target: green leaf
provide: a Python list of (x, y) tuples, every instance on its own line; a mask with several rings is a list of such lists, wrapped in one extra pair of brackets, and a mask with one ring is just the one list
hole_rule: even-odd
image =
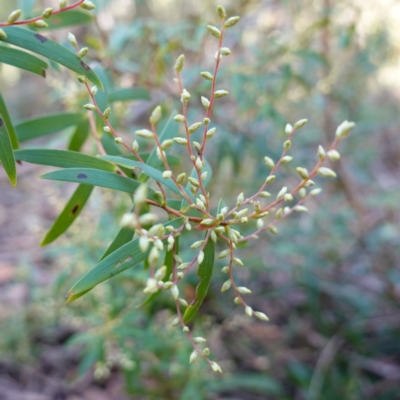
[(46, 77), (46, 69), (48, 68), (48, 64), (39, 58), (28, 53), (17, 49), (4, 46), (0, 46), (0, 63), (8, 64), (16, 67), (36, 74), (43, 77)]
[[(48, 28), (40, 28), (40, 30), (51, 30), (58, 29), (71, 26), (91, 23), (94, 19), (90, 13), (78, 10), (69, 10), (68, 12), (64, 12), (50, 17), (50, 18), (46, 19), (46, 23), (48, 24)], [(38, 28), (32, 28), (35, 30)]]
[(71, 137), (70, 141), (68, 145), (68, 150), (75, 151), (80, 151), (87, 138), (89, 135), (90, 129), (90, 125), (88, 120), (85, 120), (78, 125), (77, 125), (75, 130)]
[(116, 171), (116, 167), (110, 163), (95, 157), (77, 152), (65, 150), (39, 149), (25, 149), (21, 150), (16, 150), (14, 153), (16, 160), (23, 161), (35, 164), (64, 168), (90, 168), (113, 172)]
[(21, 142), (52, 134), (57, 133), (72, 126), (78, 125), (87, 120), (87, 116), (82, 113), (59, 113), (28, 119), (17, 123), (15, 127), (18, 135), (18, 137)]
[[(156, 181), (162, 184), (178, 195), (183, 198), (183, 196), (172, 179), (166, 179), (162, 177), (162, 172), (146, 164), (135, 161), (121, 157), (113, 156), (99, 156), (99, 158), (109, 161), (121, 166), (129, 168), (139, 168), (145, 173)], [(187, 189), (183, 188), (188, 196), (194, 200), (192, 193)]]
[(0, 160), (7, 175), (12, 185), (16, 186), (17, 181), (17, 177), (16, 166), (13, 151), (11, 140), (6, 126), (1, 115), (0, 116)]
[(93, 190), (93, 186), (80, 184), (66, 205), (64, 209), (58, 217), (51, 228), (46, 235), (41, 244), (42, 247), (54, 241), (67, 230), (79, 215), (90, 196)]
[[(48, 173), (42, 176), (43, 179), (71, 182), (83, 183), (87, 184), (116, 190), (133, 194), (141, 184), (138, 181), (110, 172), (87, 168), (71, 168), (69, 169), (61, 170)], [(156, 197), (154, 195), (154, 191), (149, 188), (148, 191), (148, 199), (156, 201)]]
[[(138, 264), (147, 258), (150, 250), (143, 253), (139, 247), (139, 240), (137, 237), (112, 253), (102, 260), (76, 283), (67, 294), (68, 297), (76, 296), (95, 287), (99, 284), (128, 269)], [(179, 228), (184, 222), (184, 218), (179, 218), (166, 222), (164, 226), (172, 225), (175, 228)]]
[(13, 149), (17, 149), (19, 148), (19, 144), (18, 137), (10, 116), (6, 105), (1, 93), (0, 94), (0, 115), (2, 115), (3, 120), (7, 129), (12, 145)]
[(123, 101), (144, 100), (150, 100), (150, 94), (148, 89), (144, 87), (136, 87), (132, 88), (124, 88), (115, 90), (110, 93), (108, 97), (109, 102)]
[(97, 76), (76, 54), (49, 38), (37, 33), (15, 26), (10, 26), (8, 27), (3, 27), (8, 37), (4, 38), (0, 38), (1, 41), (26, 49), (55, 61), (69, 69), (87, 77), (89, 80), (102, 89), (103, 87), (102, 83)]
[(214, 264), (215, 250), (214, 242), (209, 239), (204, 249), (204, 258), (203, 262), (199, 266), (197, 274), (200, 278), (200, 282), (196, 289), (196, 293), (195, 298), (191, 304), (187, 308), (183, 316), (183, 320), (185, 324), (192, 319), (197, 312), (207, 294), (208, 290), (210, 284), (213, 271)]

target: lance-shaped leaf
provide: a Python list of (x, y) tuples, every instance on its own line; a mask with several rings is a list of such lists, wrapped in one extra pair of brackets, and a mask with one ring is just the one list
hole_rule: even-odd
[(124, 101), (143, 100), (150, 100), (150, 94), (148, 89), (144, 87), (136, 87), (132, 88), (124, 88), (115, 90), (108, 94), (108, 102)]
[[(139, 168), (145, 173), (156, 181), (160, 183), (183, 198), (184, 198), (182, 194), (179, 190), (175, 183), (172, 179), (167, 179), (163, 178), (161, 171), (146, 164), (140, 163), (140, 162), (116, 156), (99, 156), (99, 158), (109, 161), (121, 166), (128, 168)], [(194, 198), (189, 189), (183, 188), (188, 197), (193, 200)]]
[[(73, 297), (76, 298), (81, 294), (90, 290), (99, 284), (128, 269), (138, 264), (147, 258), (150, 250), (143, 252), (140, 250), (138, 237), (112, 253), (102, 260), (76, 283), (67, 294), (69, 298)], [(166, 222), (164, 226), (172, 225), (175, 228), (179, 228), (184, 222), (184, 218), (179, 218)]]
[[(87, 24), (92, 22), (94, 18), (90, 13), (78, 10), (70, 10), (67, 12), (60, 13), (50, 17), (50, 18), (46, 19), (46, 23), (48, 24), (48, 28), (40, 28), (40, 30), (50, 30), (59, 29), (71, 26), (78, 25)], [(32, 29), (36, 30), (33, 26)]]
[(41, 149), (25, 149), (21, 150), (16, 150), (14, 153), (16, 160), (23, 161), (35, 164), (64, 168), (90, 168), (113, 172), (116, 171), (116, 167), (112, 164), (99, 158), (77, 152), (65, 150)]
[[(140, 182), (111, 172), (98, 170), (89, 168), (70, 168), (64, 170), (54, 171), (41, 176), (44, 179), (61, 181), (82, 183), (102, 187), (133, 194), (141, 184)], [(148, 191), (148, 199), (155, 201), (157, 201), (153, 190), (149, 188)]]
[(66, 205), (64, 209), (56, 220), (51, 228), (46, 235), (41, 244), (42, 247), (52, 242), (65, 232), (72, 224), (79, 215), (90, 196), (93, 190), (93, 186), (80, 184)]
[(18, 137), (10, 116), (6, 105), (1, 93), (0, 92), (0, 115), (2, 115), (3, 122), (4, 122), (9, 134), (13, 149), (17, 149), (19, 148), (19, 144)]
[(57, 133), (65, 129), (82, 123), (87, 120), (87, 116), (82, 113), (64, 113), (60, 114), (54, 114), (28, 119), (20, 122), (15, 125), (18, 137), (21, 142), (52, 134)]
[(76, 54), (49, 38), (37, 33), (15, 26), (3, 27), (7, 37), (5, 38), (0, 38), (4, 42), (23, 48), (48, 58), (64, 66), (69, 69), (87, 77), (92, 82), (100, 88), (103, 88), (101, 81), (88, 65), (83, 62)]
[(8, 131), (1, 115), (0, 116), (0, 160), (7, 175), (12, 185), (16, 187), (17, 179), (17, 175), (15, 162), (11, 140)]
[(68, 146), (68, 150), (75, 151), (80, 151), (80, 150), (85, 142), (89, 135), (90, 129), (90, 125), (88, 120), (85, 120), (75, 127), (76, 128), (71, 137)]
[(23, 51), (17, 49), (4, 46), (0, 46), (0, 63), (4, 63), (33, 73), (46, 78), (46, 70), (48, 67), (47, 63), (41, 59), (33, 55)]
[(215, 254), (215, 249), (214, 242), (209, 239), (204, 249), (204, 260), (200, 265), (198, 269), (197, 274), (200, 279), (200, 283), (198, 285), (196, 289), (196, 293), (195, 298), (191, 304), (187, 308), (183, 316), (183, 320), (185, 324), (194, 317), (202, 303), (204, 299), (207, 294), (208, 290), (210, 284), (213, 271)]

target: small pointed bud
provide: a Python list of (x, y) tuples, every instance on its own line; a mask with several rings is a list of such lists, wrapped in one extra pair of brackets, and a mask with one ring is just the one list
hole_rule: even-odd
[(237, 287), (237, 291), (242, 294), (250, 294), (251, 292), (251, 290), (245, 287)]
[(188, 181), (194, 186), (197, 188), (198, 187), (200, 187), (200, 185), (197, 179), (196, 179), (192, 177), (188, 177)]
[(139, 186), (135, 193), (135, 204), (138, 205), (142, 204), (146, 201), (147, 197), (147, 186), (143, 184)]
[(264, 159), (266, 165), (271, 169), (273, 169), (275, 166), (275, 164), (273, 160), (269, 157), (265, 156)]
[(186, 178), (186, 173), (182, 173), (178, 175), (176, 179), (178, 184), (183, 184), (185, 182)]
[(220, 5), (217, 8), (217, 13), (219, 17), (219, 18), (224, 19), (225, 19), (227, 15), (226, 16), (226, 11), (224, 7)]
[(229, 255), (230, 251), (231, 250), (227, 249), (222, 251), (221, 251), (218, 256), (218, 259), (220, 259), (224, 258)]
[(137, 219), (134, 213), (127, 213), (123, 215), (123, 216), (120, 223), (121, 227), (128, 228), (132, 230), (135, 230), (137, 227)]
[(210, 72), (201, 72), (200, 75), (204, 78), (211, 81), (215, 78), (214, 77)]
[(203, 353), (202, 351), (203, 356), (208, 357), (210, 354), (210, 350), (207, 346), (205, 349), (204, 347)]
[(47, 28), (48, 26), (48, 25), (44, 20), (40, 19), (41, 20), (34, 21), (31, 25), (37, 28)]
[(269, 175), (271, 176), (267, 177), (265, 183), (268, 184), (269, 184), (275, 181), (276, 177), (275, 175)]
[(89, 51), (88, 47), (84, 47), (78, 51), (77, 56), (80, 58), (82, 58), (87, 55), (88, 51)]
[(142, 291), (145, 293), (154, 293), (158, 291), (157, 283), (156, 279), (152, 278), (149, 278), (146, 283), (146, 286), (144, 290)]
[(159, 251), (155, 246), (151, 248), (150, 253), (148, 259), (149, 263), (152, 265), (156, 264), (159, 259), (160, 255)]
[(206, 343), (206, 339), (202, 337), (194, 337), (193, 340), (196, 344), (201, 344)]
[(179, 72), (183, 69), (185, 60), (185, 55), (183, 54), (181, 54), (177, 59), (175, 63), (174, 68), (177, 72)]
[(208, 126), (210, 122), (210, 119), (208, 118), (204, 118), (203, 120), (203, 124), (206, 126)]
[(241, 218), (247, 214), (248, 210), (246, 207), (245, 209), (241, 210), (240, 211), (235, 213), (235, 217), (236, 219), (240, 219)]
[(105, 109), (103, 113), (104, 120), (105, 119), (107, 120), (111, 114), (111, 108), (109, 107)]
[(142, 214), (139, 218), (139, 221), (141, 225), (152, 225), (156, 222), (158, 221), (158, 217), (156, 214), (150, 213), (144, 213), (146, 214)]
[(189, 100), (191, 96), (189, 92), (185, 89), (183, 89), (183, 92), (181, 94), (181, 101), (184, 102), (188, 101)]
[(172, 286), (170, 290), (171, 290), (172, 295), (175, 300), (177, 300), (179, 296), (179, 290), (177, 286), (175, 285), (173, 286)]
[(221, 291), (222, 293), (225, 292), (231, 288), (232, 283), (230, 279), (226, 281), (225, 281), (221, 288)]
[(354, 122), (350, 122), (346, 120), (339, 125), (336, 131), (336, 137), (339, 137), (337, 138), (342, 139), (346, 137), (351, 131), (355, 126), (355, 124)]
[[(188, 305), (187, 301), (181, 298), (178, 299), (178, 300), (180, 304), (184, 307), (188, 307)], [(182, 278), (183, 277), (183, 273), (181, 272), (180, 272), (176, 275), (181, 274), (182, 274)]]
[(97, 110), (96, 106), (94, 104), (88, 103), (90, 104), (86, 104), (83, 106), (86, 110), (93, 111)]
[(8, 24), (12, 24), (17, 21), (20, 17), (22, 12), (21, 9), (17, 9), (17, 10), (11, 12), (8, 17), (7, 20)]
[(315, 196), (321, 193), (322, 191), (322, 189), (318, 188), (311, 190), (310, 194), (311, 196)]
[(228, 91), (224, 90), (218, 90), (214, 92), (214, 97), (217, 98), (221, 98), (228, 95), (229, 93)]
[(288, 193), (284, 195), (284, 200), (285, 202), (289, 202), (293, 201), (293, 197), (292, 194)]
[(321, 176), (331, 178), (335, 178), (337, 176), (335, 172), (332, 170), (326, 167), (320, 167), (317, 171), (317, 173)]
[(238, 305), (239, 304), (241, 304), (241, 299), (239, 297), (235, 297), (233, 301), (234, 301), (234, 303)]
[(302, 199), (303, 199), (307, 196), (307, 192), (305, 188), (301, 188), (299, 191), (299, 194)]
[(221, 270), (222, 273), (229, 273), (229, 266), (224, 266)]
[(122, 138), (120, 137), (115, 137), (114, 141), (115, 141), (116, 144), (122, 145), (124, 143)]
[(302, 119), (298, 121), (294, 124), (294, 127), (295, 129), (299, 129), (306, 125), (308, 121), (308, 119)]
[(183, 115), (179, 114), (175, 116), (174, 119), (177, 122), (185, 122), (186, 118)]
[(287, 187), (283, 187), (278, 193), (276, 198), (277, 200), (281, 200), (287, 192)]
[(331, 161), (338, 161), (340, 158), (341, 157), (339, 152), (335, 150), (329, 150), (327, 154)]
[(189, 221), (188, 220), (185, 224), (185, 228), (187, 231), (191, 231), (192, 229), (192, 227)]
[(172, 146), (173, 142), (171, 139), (167, 139), (162, 142), (160, 146), (163, 151), (167, 150), (168, 149)]
[(298, 167), (297, 166), (296, 170), (299, 175), (302, 179), (306, 180), (310, 177), (309, 176), (308, 172), (306, 168)]
[(300, 212), (308, 212), (308, 211), (307, 207), (300, 205), (298, 205), (294, 207), (295, 211)]
[(143, 129), (135, 131), (135, 135), (136, 135), (143, 138), (148, 139), (154, 138), (154, 133), (151, 131), (147, 129)]
[(60, 9), (65, 8), (67, 6), (68, 2), (67, 0), (60, 0), (59, 3), (59, 5)]
[(317, 154), (318, 154), (319, 159), (322, 160), (325, 158), (326, 154), (325, 150), (324, 149), (321, 145), (319, 145)]
[(139, 247), (142, 252), (142, 253), (146, 252), (149, 246), (149, 238), (146, 236), (140, 236), (139, 239)]
[(189, 263), (181, 263), (178, 267), (177, 265), (177, 269), (180, 270), (184, 270), (191, 264)]
[(167, 281), (163, 283), (163, 288), (164, 290), (168, 290), (172, 288), (174, 285), (174, 283), (170, 281)]
[(286, 150), (290, 149), (291, 145), (291, 142), (292, 141), (288, 140), (284, 142), (283, 146), (284, 150)]
[(315, 182), (311, 180), (309, 180), (305, 183), (305, 187), (311, 187), (315, 185)]
[(236, 206), (239, 207), (243, 204), (244, 199), (244, 195), (242, 191), (238, 196), (236, 202)]
[(7, 37), (7, 35), (4, 30), (0, 28), (0, 39), (6, 39)]
[(270, 193), (266, 191), (262, 191), (261, 193), (260, 191), (259, 197), (266, 198), (271, 196), (271, 195)]
[(190, 247), (190, 248), (195, 249), (200, 247), (204, 244), (204, 240), (199, 240), (201, 241), (197, 241), (193, 243)]
[(206, 179), (208, 175), (208, 172), (207, 171), (201, 174), (201, 180), (203, 183)]
[(237, 24), (240, 19), (240, 17), (238, 16), (233, 16), (235, 17), (230, 17), (225, 23), (225, 27), (228, 28), (232, 27)]
[(232, 259), (233, 263), (239, 266), (244, 266), (244, 264), (241, 259), (237, 258), (238, 257), (233, 257)]
[(96, 8), (95, 4), (91, 1), (87, 0), (85, 0), (81, 5), (80, 7), (86, 10), (92, 10)]
[(162, 114), (162, 110), (161, 106), (157, 106), (153, 111), (149, 119), (150, 124), (155, 125), (158, 123), (161, 118)]
[(95, 85), (93, 85), (90, 90), (91, 94), (93, 94), (95, 96), (98, 92), (98, 87)]
[(221, 368), (216, 362), (212, 362), (211, 365), (212, 370), (215, 372), (222, 373), (222, 369)]
[(155, 272), (155, 279), (158, 280), (162, 280), (165, 276), (167, 271), (167, 267), (164, 265)]
[(189, 360), (191, 365), (196, 359), (197, 359), (198, 355), (197, 351), (195, 349), (191, 354)]
[(276, 219), (278, 219), (278, 220), (282, 218), (283, 213), (283, 209), (281, 208), (279, 208), (276, 212)]
[(199, 265), (203, 262), (204, 258), (204, 252), (202, 251), (200, 251), (197, 258), (197, 261)]
[(210, 235), (211, 240), (215, 243), (217, 242), (217, 235), (215, 231), (213, 230), (211, 230)]
[(206, 138), (209, 139), (214, 136), (215, 132), (216, 132), (216, 128), (214, 128), (216, 127), (212, 128), (207, 131)]
[(250, 317), (252, 316), (253, 312), (252, 308), (250, 306), (246, 306), (245, 309), (245, 313)]
[(53, 8), (46, 8), (42, 13), (42, 17), (46, 19), (47, 18), (48, 18), (52, 15), (53, 11)]
[(197, 122), (193, 124), (188, 128), (189, 135), (190, 134), (191, 134), (195, 132), (199, 129), (202, 124), (202, 122)]
[(220, 39), (221, 35), (221, 33), (219, 29), (211, 25), (207, 25), (207, 27), (208, 31), (212, 34), (211, 35), (218, 39)]
[(293, 157), (291, 156), (284, 156), (281, 161), (282, 164), (286, 164), (293, 160)]
[(173, 137), (173, 141), (180, 145), (182, 145), (186, 146), (188, 144), (187, 139), (179, 137), (175, 137), (174, 139)]
[(166, 172), (165, 170), (162, 174), (162, 176), (164, 179), (168, 179), (171, 178), (172, 174), (172, 171), (168, 170)]
[(285, 127), (285, 132), (288, 136), (292, 133), (293, 129), (293, 126), (292, 125), (288, 123)]
[(179, 325), (180, 321), (178, 317), (174, 318), (171, 325), (174, 326), (175, 326)]
[(222, 47), (219, 51), (223, 56), (227, 56), (231, 54), (231, 50), (230, 49), (226, 47)]
[(264, 226), (264, 221), (262, 219), (258, 219), (256, 224), (258, 229), (262, 229)]
[(269, 319), (267, 315), (261, 312), (257, 312), (259, 311), (255, 312), (254, 311), (254, 316), (258, 319), (264, 321), (269, 321)]
[(206, 97), (202, 96), (201, 95), (201, 100), (202, 104), (207, 111), (209, 107), (210, 106), (210, 102)]
[(272, 225), (268, 227), (268, 230), (272, 233), (276, 235), (277, 233), (278, 235), (278, 231), (276, 227)]
[(77, 78), (79, 82), (83, 84), (87, 83), (87, 79), (86, 77), (82, 75), (78, 75)]
[(133, 151), (137, 153), (139, 150), (139, 145), (137, 141), (135, 139), (132, 143), (132, 146), (131, 147)]

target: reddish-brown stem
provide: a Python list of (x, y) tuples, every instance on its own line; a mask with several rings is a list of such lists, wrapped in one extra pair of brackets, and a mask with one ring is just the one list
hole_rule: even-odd
[[(39, 20), (43, 19), (43, 15), (29, 19), (20, 21), (13, 22), (12, 24), (5, 22), (0, 22), (0, 27), (5, 27), (15, 25), (24, 25), (33, 23)], [(80, 0), (76, 3), (61, 9), (54, 11), (53, 12), (51, 16), (52, 16), (71, 10), (80, 6), (85, 0)]]

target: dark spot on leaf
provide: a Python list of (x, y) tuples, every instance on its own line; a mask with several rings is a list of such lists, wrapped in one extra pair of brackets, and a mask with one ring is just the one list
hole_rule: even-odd
[(1, 117), (0, 120), (0, 129), (3, 125), (3, 121)]
[(80, 179), (86, 179), (87, 177), (87, 175), (82, 173), (81, 173), (77, 175), (77, 178)]
[(83, 68), (87, 71), (90, 71), (91, 69), (89, 66), (82, 61), (80, 63)]
[(77, 205), (75, 205), (71, 211), (72, 214), (76, 214), (77, 210), (78, 212), (79, 207), (78, 203)]
[(46, 70), (42, 69), (42, 75), (45, 79), (46, 77)]
[(42, 43), (45, 43), (48, 39), (45, 37), (39, 34), (35, 34), (34, 36)]

